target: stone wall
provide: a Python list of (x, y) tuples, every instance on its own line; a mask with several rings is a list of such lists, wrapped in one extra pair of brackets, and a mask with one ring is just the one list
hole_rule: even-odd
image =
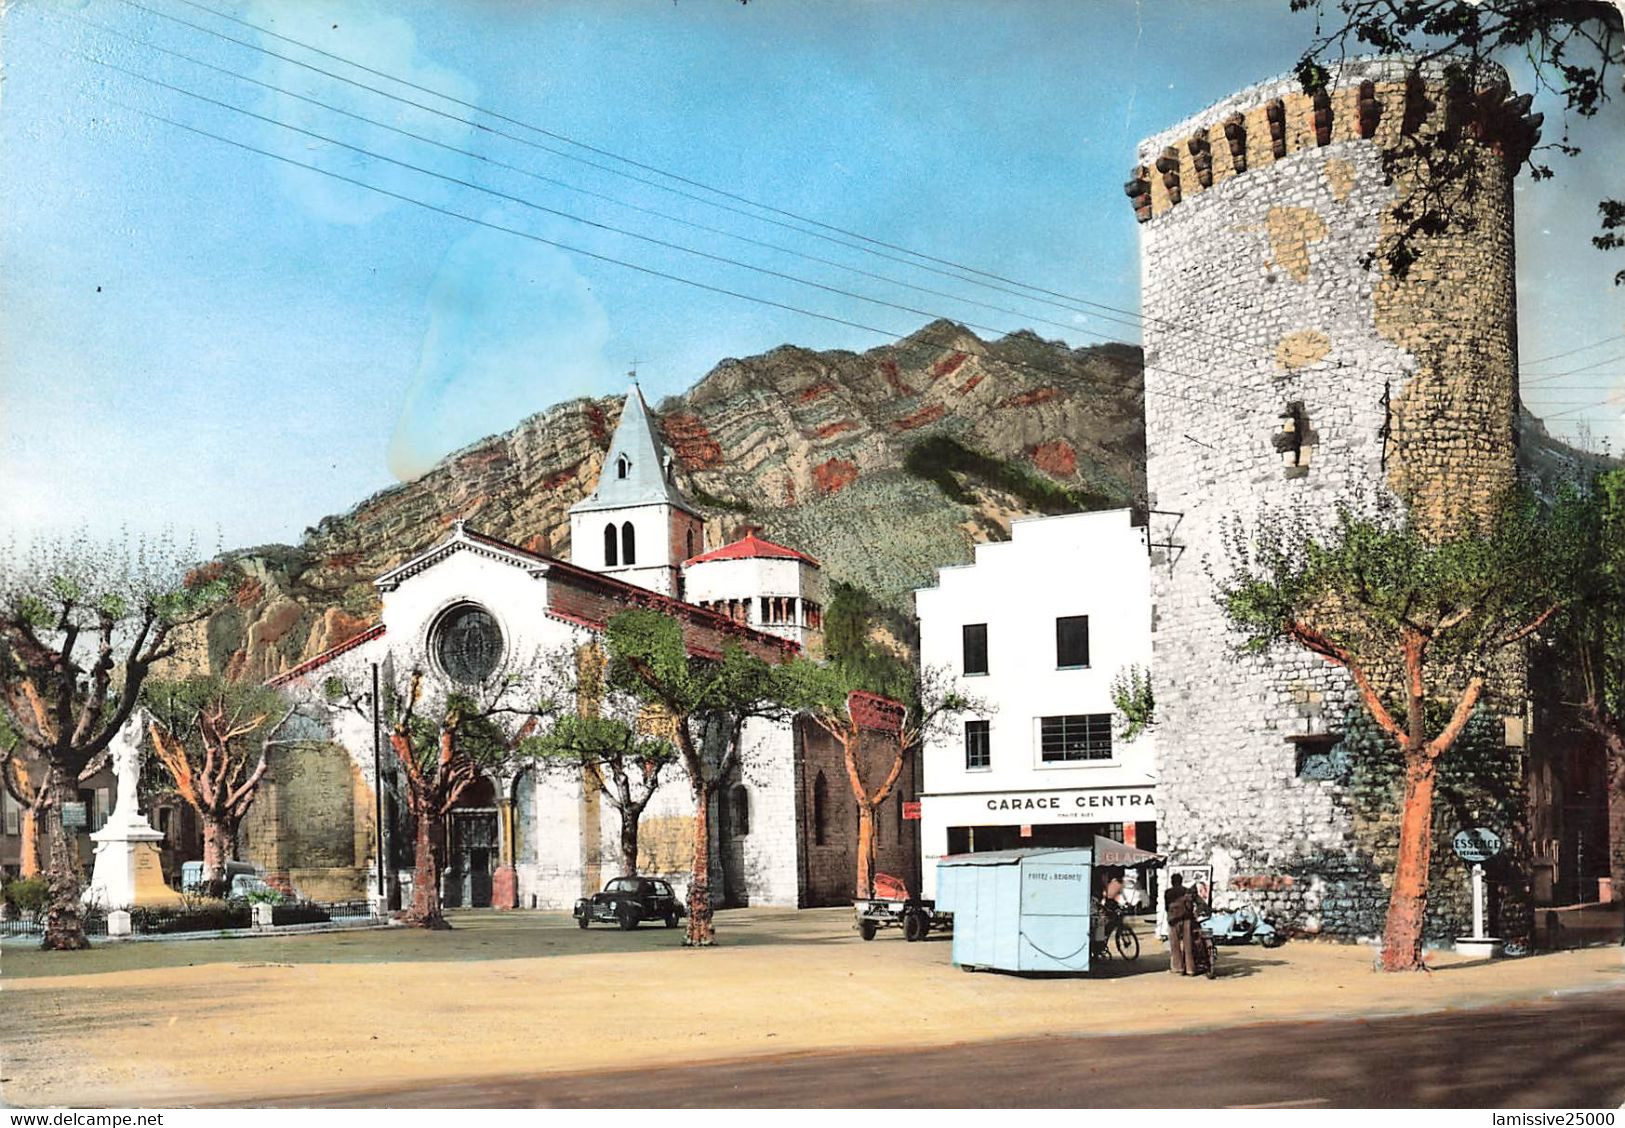
[[(1362, 808), (1351, 774), (1355, 751), (1335, 736), (1357, 726), (1364, 712), (1345, 673), (1294, 647), (1237, 659), (1205, 565), (1224, 566), (1223, 522), (1235, 517), (1254, 529), (1264, 506), (1324, 520), (1350, 494), (1397, 496), (1439, 532), (1487, 509), (1515, 476), (1516, 353), (1510, 181), (1533, 129), (1499, 78), (1467, 97), (1447, 94), (1439, 67), (1413, 79), (1402, 62), (1347, 63), (1324, 95), (1307, 95), (1288, 77), (1255, 87), (1142, 144), (1129, 190), (1141, 226), (1148, 466), (1156, 607), (1155, 660), (1163, 847), (1179, 861), (1213, 861), (1220, 901), (1253, 900), (1291, 928), (1349, 936), (1376, 933), (1385, 914), (1390, 827)], [(1418, 200), (1414, 163), (1448, 127), (1485, 171), (1471, 197), (1450, 201), (1447, 230), (1413, 241), (1419, 256), (1401, 280), (1389, 254)], [(1460, 925), (1441, 885), (1438, 936)]]
[[(838, 742), (809, 721), (802, 718), (802, 846), (806, 876), (803, 906), (848, 904), (854, 899), (857, 873), (857, 807)], [(918, 798), (919, 788), (914, 763), (907, 764), (891, 797), (877, 809), (876, 871), (904, 879), (912, 892), (919, 893), (919, 820), (901, 820), (901, 803)], [(864, 733), (860, 760), (863, 779), (872, 793), (891, 768), (896, 745), (891, 739), (879, 733)], [(820, 776), (824, 779), (824, 842), (818, 842), (816, 793)]]

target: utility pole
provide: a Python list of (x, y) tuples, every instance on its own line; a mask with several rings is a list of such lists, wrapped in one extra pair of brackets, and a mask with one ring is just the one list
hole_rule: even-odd
[(387, 910), (388, 898), (385, 876), (385, 829), (383, 819), (383, 787), (382, 726), (379, 664), (375, 661), (371, 665), (372, 689), (372, 709), (375, 779), (376, 876), (380, 910)]

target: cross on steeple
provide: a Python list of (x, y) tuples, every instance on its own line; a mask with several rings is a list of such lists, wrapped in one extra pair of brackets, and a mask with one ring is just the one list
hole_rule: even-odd
[(636, 384), (638, 379), (637, 368), (641, 361), (635, 358), (630, 361), (630, 370), (627, 375), (631, 381)]

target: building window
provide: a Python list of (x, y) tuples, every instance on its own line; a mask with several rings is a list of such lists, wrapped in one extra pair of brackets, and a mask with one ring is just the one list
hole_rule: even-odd
[(11, 836), (16, 836), (20, 834), (21, 811), (17, 803), (7, 794), (0, 794), (0, 799), (4, 800), (4, 834)]
[(617, 479), (625, 479), (628, 477), (630, 462), (626, 456), (622, 455), (617, 460), (616, 465)]
[(900, 845), (904, 843), (904, 825), (902, 792), (899, 792), (895, 797), (894, 807), (896, 830), (896, 840)]
[(1041, 717), (1040, 730), (1041, 760), (1046, 763), (1094, 760), (1109, 760), (1112, 756), (1111, 713)]
[(990, 768), (991, 764), (990, 751), (990, 722), (986, 720), (971, 720), (965, 722), (965, 765), (967, 770), (978, 770)]
[(621, 555), (623, 564), (630, 565), (635, 563), (636, 556), (635, 531), (632, 522), (624, 522), (621, 528)]
[(686, 534), (686, 546), (685, 559), (691, 559), (695, 554), (695, 539), (693, 530), (689, 529)]
[(828, 786), (824, 773), (820, 770), (815, 777), (813, 792), (813, 819), (814, 843), (821, 846), (827, 844), (827, 829)]
[(731, 792), (733, 833), (737, 838), (750, 834), (750, 811), (749, 794), (747, 788), (743, 784), (734, 786)]
[(462, 604), (448, 610), (436, 623), (431, 632), (431, 649), (441, 668), (452, 680), (464, 684), (478, 684), (495, 672), (503, 657), (504, 647), (501, 631), (495, 619), (488, 611), (474, 604)]
[(1056, 618), (1056, 643), (1057, 667), (1062, 669), (1087, 667), (1089, 663), (1089, 647), (1088, 616), (1069, 616)]
[(604, 545), (604, 562), (606, 567), (613, 567), (618, 565), (618, 533), (615, 525), (611, 523), (605, 526), (603, 537)]
[(987, 624), (965, 624), (962, 629), (963, 643), (963, 675), (986, 675), (988, 669)]

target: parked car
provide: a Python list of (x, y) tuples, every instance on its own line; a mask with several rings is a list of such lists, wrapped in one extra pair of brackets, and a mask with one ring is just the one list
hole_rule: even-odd
[(586, 929), (591, 922), (615, 923), (623, 930), (633, 930), (643, 921), (663, 920), (668, 928), (674, 928), (685, 914), (685, 909), (669, 884), (664, 880), (634, 876), (611, 879), (603, 891), (577, 901), (573, 914), (580, 928)]
[[(250, 889), (256, 888), (254, 881), (263, 886), (263, 876), (259, 869), (250, 863), (233, 860), (227, 860), (223, 876), (229, 888), (228, 896), (234, 897), (243, 895)], [(181, 863), (181, 888), (183, 892), (203, 892), (205, 884), (203, 878), (203, 861), (194, 860)], [(242, 879), (253, 879), (246, 882)]]

